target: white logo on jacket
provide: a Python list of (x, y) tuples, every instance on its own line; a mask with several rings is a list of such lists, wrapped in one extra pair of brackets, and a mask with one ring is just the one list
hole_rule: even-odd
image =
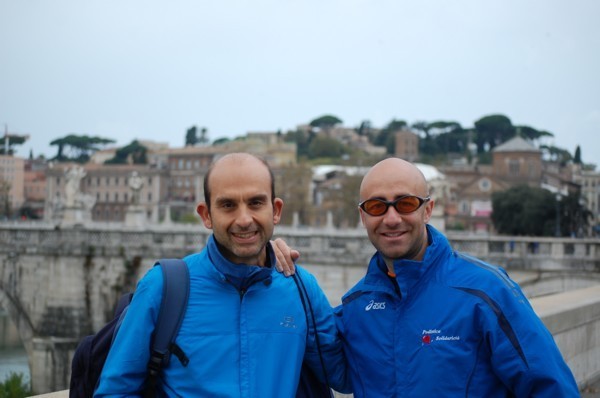
[(376, 302), (373, 300), (372, 299), (366, 307), (365, 306), (365, 311), (376, 310), (381, 310), (385, 309), (385, 302)]
[(280, 322), (280, 325), (286, 328), (296, 328), (297, 326), (295, 325), (294, 318), (293, 316), (284, 316), (283, 320), (284, 321)]

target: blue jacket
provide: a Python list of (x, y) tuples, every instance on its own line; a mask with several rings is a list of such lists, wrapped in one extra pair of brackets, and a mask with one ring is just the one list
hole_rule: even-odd
[[(307, 339), (307, 327), (305, 313), (293, 278), (286, 278), (272, 267), (262, 267), (234, 264), (222, 257), (212, 235), (203, 251), (184, 258), (190, 270), (190, 295), (187, 311), (175, 342), (191, 360), (185, 368), (173, 355), (159, 383), (168, 397), (225, 397), (266, 398), (294, 397), (304, 354), (315, 372), (323, 377), (312, 329)], [(154, 266), (139, 283), (134, 297), (110, 351), (94, 396), (139, 396), (146, 374), (151, 336), (160, 306), (162, 283), (161, 270)], [(319, 337), (331, 387), (343, 391), (349, 391), (346, 372), (346, 363), (341, 342), (338, 337), (332, 310), (326, 297), (312, 276), (299, 266), (298, 270), (306, 286), (314, 311), (319, 332)], [(269, 246), (269, 256), (273, 265), (274, 257)]]
[(401, 397), (483, 397), (488, 398), (514, 396), (521, 397), (579, 397), (577, 385), (551, 335), (536, 315), (517, 284), (509, 279), (504, 270), (452, 250), (446, 237), (428, 225), (429, 243), (423, 261), (397, 260), (394, 264), (396, 279), (389, 277), (381, 253), (372, 256), (366, 276), (343, 297), (341, 306), (335, 309), (338, 327), (345, 340), (344, 346), (351, 369), (354, 398)]

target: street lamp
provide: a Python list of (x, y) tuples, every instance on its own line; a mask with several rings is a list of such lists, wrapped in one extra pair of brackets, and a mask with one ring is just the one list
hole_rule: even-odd
[(560, 219), (560, 203), (561, 197), (560, 193), (556, 193), (556, 217), (555, 234), (556, 238), (561, 236)]

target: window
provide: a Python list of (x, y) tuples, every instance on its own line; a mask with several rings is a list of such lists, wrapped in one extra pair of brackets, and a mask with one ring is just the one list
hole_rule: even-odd
[(460, 214), (469, 214), (469, 202), (466, 200), (461, 200), (459, 204), (459, 210)]
[(491, 181), (487, 178), (481, 178), (478, 183), (479, 189), (483, 192), (488, 192), (491, 188)]
[(529, 162), (528, 165), (528, 176), (531, 177), (535, 177), (536, 173), (536, 166), (534, 162)]
[(515, 176), (515, 177), (520, 175), (520, 164), (519, 160), (514, 159), (510, 159), (512, 160), (509, 160), (508, 171), (510, 176)]

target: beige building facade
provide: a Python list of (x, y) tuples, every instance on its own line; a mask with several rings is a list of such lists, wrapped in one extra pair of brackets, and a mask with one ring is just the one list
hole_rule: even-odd
[(4, 217), (8, 217), (16, 211), (21, 208), (25, 200), (24, 181), (24, 173), (25, 159), (9, 155), (0, 155), (0, 212)]

